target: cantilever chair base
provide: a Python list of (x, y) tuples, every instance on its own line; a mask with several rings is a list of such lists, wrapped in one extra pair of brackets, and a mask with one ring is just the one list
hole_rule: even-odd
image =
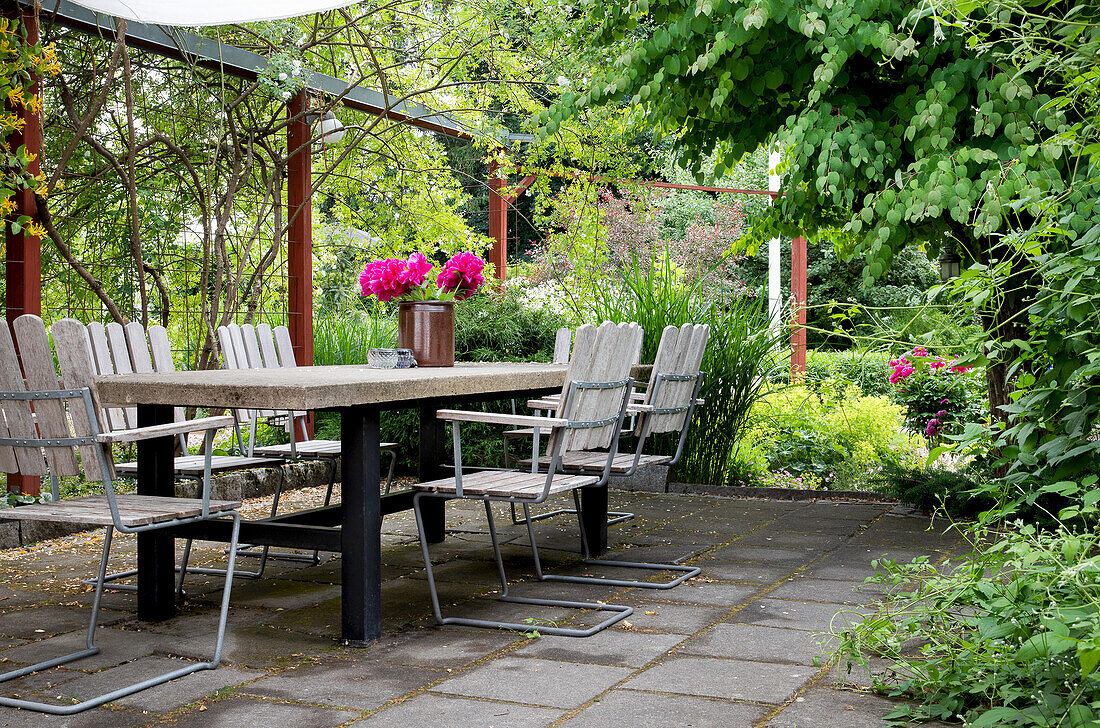
[[(226, 580), (223, 590), (213, 660), (190, 664), (74, 704), (60, 705), (0, 696), (0, 705), (56, 715), (73, 715), (135, 693), (199, 671), (217, 668), (220, 664), (235, 566), (235, 559), (231, 555), (226, 571)], [(114, 526), (107, 526), (98, 574), (94, 581), (96, 589), (85, 649), (66, 655), (0, 674), (0, 684), (37, 672), (73, 662), (98, 654), (101, 649), (93, 643), (103, 594), (107, 581), (107, 565), (113, 538)], [(231, 546), (236, 547), (239, 536), (240, 519), (236, 511), (225, 513), (233, 518), (233, 526), (231, 534)]]
[[(529, 539), (533, 550), (537, 577), (542, 581), (554, 581), (574, 583), (598, 584), (633, 588), (670, 589), (701, 573), (701, 567), (673, 564), (665, 564), (595, 559), (591, 558), (591, 553), (583, 526), (580, 530), (584, 565), (626, 568), (634, 568), (658, 572), (668, 571), (681, 573), (675, 579), (662, 582), (654, 582), (597, 577), (548, 574), (543, 572), (534, 545), (534, 534), (532, 526), (532, 520), (529, 504), (523, 504)], [(575, 508), (571, 509), (580, 519), (581, 505), (578, 493), (575, 489), (573, 495)]]
[[(588, 637), (613, 625), (633, 614), (633, 607), (625, 605), (512, 596), (508, 594), (508, 585), (491, 505), (493, 500), (506, 500), (487, 496), (482, 497), (485, 509), (495, 559), (503, 591), (497, 600), (503, 602), (596, 611), (613, 612), (610, 616), (587, 628), (558, 627), (553, 625), (543, 626), (533, 622), (520, 623), (486, 619), (447, 617), (442, 615), (424, 528), (420, 502), (423, 497), (443, 497), (429, 491), (416, 493), (413, 500), (414, 510), (425, 566), (434, 616), (439, 625), (455, 625), (523, 632), (536, 631), (541, 634), (574, 637)], [(532, 548), (538, 565), (537, 548), (532, 539)]]

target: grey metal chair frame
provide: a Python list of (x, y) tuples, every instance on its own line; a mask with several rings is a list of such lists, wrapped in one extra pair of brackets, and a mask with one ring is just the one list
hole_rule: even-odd
[[(89, 436), (58, 438), (22, 438), (0, 437), (0, 447), (64, 448), (78, 446), (92, 446), (95, 450), (113, 523), (106, 528), (85, 648), (73, 653), (0, 674), (0, 683), (92, 656), (100, 651), (94, 641), (107, 572), (107, 568), (114, 530), (123, 533), (142, 533), (220, 517), (232, 518), (231, 543), (235, 546), (239, 536), (240, 516), (236, 510), (210, 513), (210, 464), (213, 429), (206, 429), (206, 476), (202, 485), (202, 515), (131, 527), (124, 524), (119, 513), (110, 466), (99, 438), (101, 434), (90, 387), (70, 389), (11, 392), (0, 392), (0, 401), (23, 400), (38, 401), (82, 398), (91, 431)], [(209, 661), (194, 663), (108, 692), (72, 705), (58, 705), (0, 696), (0, 705), (57, 715), (72, 715), (137, 692), (201, 670), (214, 669), (220, 664), (235, 565), (235, 560), (231, 554), (224, 585), (213, 658)], [(60, 500), (57, 477), (51, 473), (51, 494), (55, 500)]]
[[(586, 602), (514, 596), (510, 594), (491, 504), (495, 502), (522, 503), (528, 514), (530, 506), (545, 501), (550, 495), (557, 468), (549, 468), (542, 494), (533, 499), (519, 499), (514, 496), (472, 495), (462, 493), (462, 463), (460, 423), (452, 420), (455, 464), (455, 495), (443, 495), (422, 491), (415, 494), (413, 500), (414, 511), (425, 565), (433, 613), (440, 625), (458, 625), (529, 632), (533, 629), (532, 624), (473, 618), (443, 616), (441, 609), (431, 561), (422, 513), (421, 502), (424, 497), (479, 500), (483, 500), (502, 592), (497, 599), (502, 602), (612, 612), (612, 615), (585, 629), (553, 626), (537, 626), (538, 632), (552, 635), (576, 637), (590, 636), (624, 619), (633, 613), (633, 607), (599, 602)], [(593, 421), (569, 421), (565, 429), (588, 429), (604, 427), (612, 424), (621, 429), (633, 384), (633, 378), (612, 382), (571, 382), (563, 411), (569, 412), (575, 393), (587, 389), (624, 389), (624, 397), (617, 417)], [(529, 518), (526, 524), (539, 580), (545, 580), (548, 576), (542, 571), (533, 529), (533, 523)], [(552, 462), (560, 467), (563, 438), (557, 437), (551, 451)], [(603, 476), (595, 485), (602, 485), (606, 482), (617, 447), (615, 437)], [(533, 421), (530, 425), (538, 431), (541, 427)]]

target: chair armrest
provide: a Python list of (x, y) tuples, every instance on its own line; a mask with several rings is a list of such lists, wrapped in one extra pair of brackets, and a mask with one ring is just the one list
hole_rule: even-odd
[(454, 410), (439, 410), (436, 414), (438, 419), (455, 421), (480, 422), (525, 427), (537, 427), (547, 430), (563, 427), (568, 424), (568, 420), (564, 419), (512, 414)]
[(231, 415), (225, 415), (150, 426), (102, 433), (97, 438), (99, 442), (107, 444), (113, 443), (132, 442), (148, 439), (173, 435), (186, 434), (194, 431), (219, 429), (233, 426), (235, 421)]
[(544, 399), (529, 400), (527, 403), (528, 408), (538, 411), (556, 411), (560, 406), (560, 398), (542, 398)]
[(636, 403), (632, 403), (627, 406), (626, 414), (630, 415), (635, 414), (643, 414), (652, 412), (655, 408), (651, 405)]

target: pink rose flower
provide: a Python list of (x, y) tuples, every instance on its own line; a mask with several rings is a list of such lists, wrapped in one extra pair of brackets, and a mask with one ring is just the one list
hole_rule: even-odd
[(482, 272), (486, 262), (475, 254), (470, 252), (460, 252), (447, 261), (437, 278), (437, 285), (441, 290), (455, 293), (456, 300), (463, 300), (474, 294), (485, 282)]

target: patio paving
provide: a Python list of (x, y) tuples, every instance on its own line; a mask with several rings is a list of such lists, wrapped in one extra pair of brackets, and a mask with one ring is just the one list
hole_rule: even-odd
[[(0, 727), (164, 726), (218, 728), (305, 728), (443, 725), (589, 728), (681, 725), (699, 728), (860, 728), (881, 725), (895, 703), (867, 691), (865, 676), (848, 675), (821, 655), (836, 641), (827, 634), (868, 610), (881, 591), (860, 581), (873, 573), (873, 559), (926, 557), (935, 562), (960, 544), (905, 508), (882, 504), (822, 501), (784, 502), (701, 496), (612, 492), (612, 508), (635, 511), (637, 518), (611, 528), (612, 553), (630, 559), (667, 558), (703, 566), (703, 575), (671, 591), (536, 582), (523, 529), (498, 508), (506, 562), (517, 593), (606, 600), (635, 606), (635, 614), (609, 631), (584, 639), (434, 626), (410, 515), (387, 516), (384, 527), (384, 637), (370, 649), (344, 649), (335, 638), (340, 620), (337, 558), (314, 565), (272, 560), (264, 580), (239, 580), (234, 595), (223, 665), (73, 717), (55, 717), (0, 707)], [(164, 665), (202, 658), (212, 646), (220, 579), (196, 576), (187, 581), (188, 598), (177, 617), (155, 625), (136, 621), (134, 593), (116, 592), (105, 597), (102, 653), (88, 660), (0, 686), (2, 693), (61, 703), (159, 670)], [(90, 532), (0, 554), (0, 654), (7, 669), (63, 652), (80, 641), (90, 602), (89, 588), (79, 582), (91, 572), (102, 534)], [(447, 542), (434, 547), (445, 613), (535, 618), (532, 624), (591, 623), (593, 614), (494, 602), (497, 585), (480, 504), (449, 504)], [(575, 521), (560, 518), (538, 524), (538, 541), (565, 549), (574, 541)], [(549, 569), (589, 573), (572, 551), (544, 548), (541, 552)], [(117, 536), (112, 569), (134, 561), (134, 538)], [(193, 562), (212, 566), (225, 559), (220, 546), (197, 546)], [(308, 504), (317, 494), (301, 490), (287, 497)], [(247, 504), (257, 514), (265, 509), (263, 500)]]

